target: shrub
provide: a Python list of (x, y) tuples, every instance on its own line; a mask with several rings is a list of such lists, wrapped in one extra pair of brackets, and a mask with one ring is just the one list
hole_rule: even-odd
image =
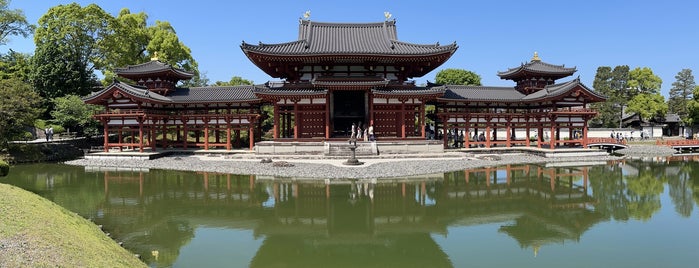
[(9, 173), (10, 165), (6, 162), (2, 160), (0, 160), (0, 177), (3, 177), (8, 175)]

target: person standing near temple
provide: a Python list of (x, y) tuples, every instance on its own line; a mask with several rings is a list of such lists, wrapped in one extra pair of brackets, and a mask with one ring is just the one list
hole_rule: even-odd
[(48, 140), (53, 140), (53, 136), (54, 132), (52, 125), (50, 128), (49, 126), (48, 133)]
[(363, 132), (364, 130), (363, 137), (363, 141), (365, 141), (365, 142), (369, 140), (369, 138), (368, 129), (366, 125), (364, 125)]
[(369, 140), (373, 142), (374, 140), (375, 142), (374, 129), (373, 124), (370, 124), (369, 129), (368, 127)]

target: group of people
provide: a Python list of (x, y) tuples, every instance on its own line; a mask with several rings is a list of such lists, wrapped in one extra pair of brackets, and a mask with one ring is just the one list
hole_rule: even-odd
[(358, 124), (356, 123), (352, 123), (350, 136), (350, 140), (354, 139), (358, 140), (369, 141), (375, 141), (374, 130), (373, 125), (369, 125), (368, 127), (360, 122)]
[(53, 127), (48, 127), (50, 128), (45, 128), (44, 131), (46, 139), (46, 141), (50, 141), (53, 140), (53, 136), (54, 132)]
[(610, 135), (610, 137), (616, 139), (616, 141), (621, 143), (621, 142), (630, 140), (628, 134), (622, 134), (622, 132), (616, 132), (616, 134), (613, 130)]

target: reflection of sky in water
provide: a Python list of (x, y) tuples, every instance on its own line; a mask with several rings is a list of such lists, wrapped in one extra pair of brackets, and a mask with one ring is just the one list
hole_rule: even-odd
[(196, 227), (194, 238), (186, 245), (181, 248), (179, 256), (173, 267), (248, 267), (251, 261), (256, 254), (260, 246), (264, 240), (264, 237), (254, 238), (252, 230), (225, 229), (221, 228)]
[(262, 205), (264, 207), (269, 208), (273, 208), (275, 205), (274, 192), (272, 186), (270, 185), (265, 188), (265, 192), (266, 191), (268, 195), (268, 199), (263, 202)]

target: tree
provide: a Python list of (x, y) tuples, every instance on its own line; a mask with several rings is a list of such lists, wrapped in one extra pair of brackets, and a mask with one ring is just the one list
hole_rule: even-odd
[(110, 26), (113, 22), (113, 18), (98, 6), (93, 4), (83, 7), (75, 3), (67, 5), (59, 5), (51, 8), (39, 20), (34, 39), (36, 46), (35, 55), (32, 61), (32, 79), (36, 90), (44, 97), (50, 99), (70, 94), (85, 95), (90, 92), (96, 84), (94, 71), (101, 68), (103, 54), (100, 46), (103, 42), (112, 32)]
[(654, 118), (664, 117), (668, 110), (668, 106), (663, 96), (659, 93), (643, 93), (637, 95), (632, 99), (628, 102), (627, 113), (636, 113), (643, 119), (647, 121)]
[(230, 81), (226, 82), (221, 81), (217, 81), (213, 84), (216, 86), (229, 86), (248, 85), (254, 85), (254, 82), (250, 80), (245, 79), (239, 76), (233, 76)]
[(99, 106), (85, 104), (79, 96), (73, 95), (67, 95), (62, 97), (58, 97), (53, 100), (55, 108), (51, 111), (51, 115), (54, 119), (54, 122), (68, 129), (81, 134), (85, 132), (86, 129), (89, 129), (90, 134), (96, 134), (96, 126), (98, 125), (97, 121), (92, 118), (93, 114), (103, 108)]
[(8, 141), (20, 137), (23, 133), (25, 127), (33, 125), (33, 121), (37, 118), (42, 111), (41, 106), (41, 99), (37, 93), (32, 89), (30, 85), (16, 78), (0, 79), (0, 109), (0, 147), (7, 149)]
[(175, 30), (169, 22), (163, 21), (156, 21), (155, 25), (149, 26), (147, 24), (148, 15), (143, 12), (132, 14), (129, 9), (122, 9), (114, 21), (111, 27), (115, 33), (107, 37), (103, 44), (104, 61), (103, 65), (107, 67), (106, 70), (111, 70), (129, 65), (139, 64), (147, 61), (153, 56), (157, 55), (158, 60), (178, 68), (193, 72), (198, 75), (198, 65), (191, 55), (191, 49), (186, 46), (179, 40)]
[(444, 69), (438, 72), (435, 78), (435, 82), (438, 84), (449, 85), (474, 85), (481, 86), (481, 77), (477, 74), (473, 72), (466, 70), (461, 69), (447, 68), (449, 69)]
[(592, 120), (591, 126), (600, 127), (618, 127), (621, 119), (622, 107), (627, 106), (627, 102), (638, 94), (637, 90), (630, 87), (630, 83), (637, 83), (631, 81), (629, 66), (625, 65), (620, 65), (613, 68), (606, 66), (602, 66), (598, 67), (593, 86), (596, 91), (608, 97), (606, 102), (593, 104), (592, 107), (598, 110), (599, 115)]
[(28, 23), (24, 14), (21, 10), (9, 10), (8, 7), (11, 1), (7, 0), (0, 0), (0, 45), (5, 45), (9, 41), (9, 37), (18, 35), (26, 38), (33, 33), (34, 26)]
[(693, 126), (695, 123), (699, 122), (699, 86), (695, 86), (693, 90), (693, 98), (689, 101), (688, 102), (688, 117), (687, 121), (686, 121), (688, 125)]
[(31, 56), (28, 54), (20, 53), (10, 49), (7, 54), (0, 55), (0, 79), (5, 79), (16, 78), (26, 83), (29, 83), (29, 77), (31, 73)]
[(629, 79), (628, 83), (629, 91), (629, 99), (633, 98), (636, 94), (651, 93), (659, 93), (662, 83), (662, 79), (654, 74), (652, 70), (648, 67), (638, 68), (629, 71)]
[(693, 91), (696, 85), (691, 69), (682, 69), (675, 77), (676, 81), (672, 83), (672, 87), (669, 92), (669, 97), (668, 104), (670, 112), (678, 114), (685, 122), (690, 123), (689, 121), (693, 121), (688, 117), (690, 113), (689, 101), (693, 99)]

